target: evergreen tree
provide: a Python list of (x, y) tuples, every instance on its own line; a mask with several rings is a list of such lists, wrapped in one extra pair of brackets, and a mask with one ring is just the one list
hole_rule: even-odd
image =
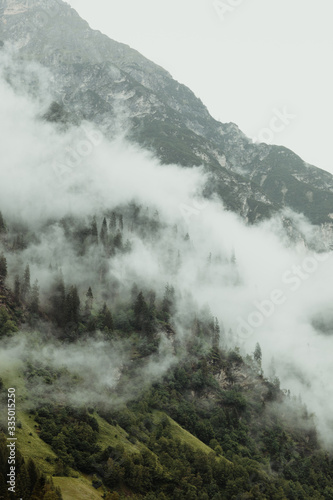
[(30, 484), (28, 473), (26, 467), (24, 463), (22, 463), (19, 468), (17, 472), (17, 476), (15, 492), (17, 496), (17, 498), (29, 498)]
[(142, 330), (145, 320), (147, 320), (148, 312), (148, 308), (144, 298), (143, 293), (144, 292), (140, 291), (135, 302), (134, 306), (134, 310), (135, 326), (138, 330)]
[(18, 275), (15, 276), (14, 289), (14, 294), (15, 300), (18, 304), (20, 302), (21, 292), (21, 283), (20, 279)]
[(60, 327), (64, 326), (66, 321), (65, 314), (65, 301), (66, 297), (65, 286), (63, 278), (61, 271), (56, 278), (51, 290), (50, 303), (51, 301), (51, 311), (53, 316), (57, 323)]
[(165, 288), (165, 291), (162, 304), (162, 311), (165, 315), (165, 319), (168, 320), (175, 312), (175, 292), (174, 287), (167, 284)]
[(30, 306), (30, 311), (35, 314), (37, 314), (39, 311), (39, 290), (38, 281), (36, 280), (33, 286), (31, 291)]
[(15, 322), (4, 306), (0, 306), (0, 337), (11, 334), (17, 332), (17, 326)]
[(108, 234), (107, 223), (105, 216), (102, 223), (102, 225), (100, 233), (100, 240), (103, 245), (106, 246), (108, 238)]
[(65, 308), (66, 314), (66, 323), (71, 323), (78, 324), (79, 320), (80, 302), (78, 291), (76, 286), (71, 286), (69, 291), (67, 295), (66, 296)]
[(26, 247), (23, 235), (19, 234), (14, 238), (12, 246), (12, 250), (15, 251), (20, 250), (24, 250)]
[(91, 314), (93, 303), (93, 298), (94, 300), (93, 293), (91, 288), (90, 286), (86, 294), (85, 310), (86, 314)]
[(119, 216), (119, 227), (121, 232), (122, 232), (124, 227), (123, 222), (123, 216), (121, 213)]
[(98, 325), (100, 329), (105, 331), (112, 332), (114, 328), (112, 315), (110, 311), (106, 305), (106, 303), (105, 302), (99, 314), (99, 321)]
[(0, 213), (0, 234), (5, 233), (6, 231), (6, 225), (1, 212)]
[(220, 344), (220, 328), (219, 323), (217, 318), (214, 318), (213, 325), (212, 345), (212, 346), (214, 349), (218, 349)]
[(226, 337), (226, 333), (225, 328), (223, 322), (221, 322), (220, 327), (220, 343), (225, 347), (227, 341)]
[(7, 262), (6, 258), (3, 253), (0, 256), (0, 282), (4, 282), (7, 276)]
[(96, 217), (94, 216), (92, 221), (91, 228), (91, 235), (92, 243), (94, 244), (98, 244), (98, 231)]
[(120, 250), (122, 249), (123, 245), (122, 239), (122, 235), (119, 229), (114, 239), (113, 243), (115, 248), (116, 248)]
[(253, 356), (256, 363), (260, 366), (261, 366), (262, 358), (262, 353), (261, 348), (259, 343), (256, 343), (256, 344)]
[(110, 220), (109, 227), (111, 232), (115, 232), (116, 231), (117, 223), (116, 213), (114, 212), (112, 212)]
[(155, 311), (156, 292), (154, 290), (150, 290), (148, 294), (148, 303), (149, 311)]
[(24, 272), (23, 280), (21, 290), (21, 295), (23, 300), (27, 300), (29, 296), (31, 290), (30, 275), (30, 269), (29, 265), (27, 265)]
[(27, 469), (29, 478), (30, 488), (30, 493), (32, 493), (34, 486), (39, 478), (39, 473), (33, 460), (31, 458), (28, 460)]

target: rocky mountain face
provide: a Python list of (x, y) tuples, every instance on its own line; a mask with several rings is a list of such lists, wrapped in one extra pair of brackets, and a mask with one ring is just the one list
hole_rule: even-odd
[(315, 224), (331, 223), (333, 216), (333, 175), (307, 164), (295, 154), (286, 148), (264, 144), (254, 144), (232, 123), (223, 124), (212, 118), (206, 108), (190, 89), (174, 80), (169, 73), (126, 45), (113, 41), (98, 31), (92, 30), (69, 5), (61, 0), (0, 0), (0, 40), (15, 47), (18, 57), (28, 61), (36, 61), (51, 70), (50, 90), (66, 116), (90, 120), (103, 128), (110, 137), (120, 127), (126, 130), (130, 139), (151, 150), (166, 164), (176, 163), (188, 167), (204, 165), (209, 179), (206, 188), (206, 195), (218, 194), (226, 208), (240, 214), (251, 223), (258, 221), (285, 207), (304, 214)]

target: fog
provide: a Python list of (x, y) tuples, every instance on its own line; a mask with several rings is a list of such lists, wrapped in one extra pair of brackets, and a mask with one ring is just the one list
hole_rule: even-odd
[[(329, 278), (333, 270), (331, 251), (332, 235), (330, 229), (313, 227), (301, 216), (287, 211), (257, 225), (249, 226), (236, 215), (225, 210), (221, 200), (201, 198), (207, 178), (203, 167), (183, 168), (174, 165), (162, 166), (152, 154), (128, 143), (123, 129), (111, 140), (104, 137), (103, 132), (87, 121), (76, 126), (50, 123), (42, 118), (52, 100), (47, 91), (47, 75), (41, 71), (38, 100), (26, 94), (17, 77), (14, 87), (4, 78), (9, 66), (15, 76), (17, 70), (9, 55), (1, 61), (0, 104), (1, 162), (0, 167), (0, 209), (9, 227), (26, 223), (35, 236), (27, 248), (19, 252), (9, 252), (4, 243), (2, 248), (8, 261), (10, 277), (22, 272), (26, 264), (30, 265), (33, 280), (38, 279), (41, 289), (41, 305), (55, 273), (61, 270), (66, 283), (76, 283), (82, 299), (89, 285), (93, 287), (95, 297), (102, 301), (105, 289), (114, 289), (114, 302), (109, 305), (113, 312), (135, 282), (143, 290), (154, 289), (161, 297), (167, 282), (174, 286), (177, 294), (177, 310), (173, 318), (173, 326), (180, 341), (186, 337), (186, 322), (188, 317), (207, 306), (231, 334), (228, 347), (239, 346), (243, 353), (252, 353), (257, 341), (262, 346), (264, 370), (268, 371), (273, 357), (282, 388), (290, 389), (294, 395), (300, 394), (311, 412), (315, 412), (320, 433), (326, 444), (333, 445), (331, 418), (333, 407), (333, 367), (330, 356), (333, 346), (332, 308), (333, 294)], [(102, 338), (86, 339), (65, 346), (46, 334), (43, 346), (31, 334), (3, 343), (0, 361), (4, 359), (40, 360), (45, 366), (53, 366), (55, 370), (64, 370), (57, 383), (61, 386), (76, 373), (81, 382), (68, 395), (72, 403), (99, 401), (106, 390), (112, 395), (123, 366), (130, 362), (126, 343), (108, 346)], [(104, 216), (113, 210), (124, 211), (124, 239), (130, 241), (130, 251), (110, 257), (107, 262), (107, 278), (105, 283), (96, 279), (96, 270), (104, 257), (95, 246), (79, 257), (66, 236), (60, 219), (70, 216), (88, 225), (96, 214), (99, 229)], [(176, 360), (171, 342), (162, 334), (159, 357), (152, 358), (129, 383), (124, 399), (132, 397), (143, 380), (152, 382), (162, 376)], [(159, 222), (159, 231), (155, 238), (141, 238), (125, 215), (133, 203)], [(46, 385), (40, 380), (36, 386), (35, 396), (45, 395)], [(293, 238), (289, 235), (284, 223), (287, 219), (294, 227)], [(29, 66), (24, 69), (31, 75)]]

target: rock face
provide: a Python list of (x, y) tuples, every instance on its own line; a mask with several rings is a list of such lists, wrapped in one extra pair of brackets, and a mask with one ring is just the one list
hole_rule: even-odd
[(113, 41), (98, 31), (92, 30), (68, 4), (60, 0), (0, 0), (0, 41), (14, 45), (19, 56), (29, 61), (37, 61), (52, 72), (51, 88), (55, 101), (64, 106), (64, 112), (79, 119), (88, 119), (103, 127), (111, 135), (119, 126), (127, 129), (129, 138), (150, 149), (166, 164), (176, 163), (188, 167), (204, 165), (209, 175), (209, 181), (206, 187), (206, 196), (216, 193), (222, 200), (226, 208), (240, 214), (250, 223), (269, 216), (277, 210), (287, 207), (304, 214), (315, 224), (332, 223), (333, 203), (333, 176), (328, 173), (307, 164), (303, 160), (286, 148), (253, 143), (232, 123), (223, 124), (213, 119), (204, 105), (187, 87), (174, 80), (169, 73), (126, 45)]

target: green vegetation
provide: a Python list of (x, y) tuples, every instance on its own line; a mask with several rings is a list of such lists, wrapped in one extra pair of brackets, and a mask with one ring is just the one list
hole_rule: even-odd
[(55, 487), (53, 481), (45, 477), (38, 469), (33, 459), (30, 458), (26, 461), (18, 449), (16, 449), (15, 472), (15, 492), (7, 490), (9, 486), (7, 483), (8, 479), (7, 472), (9, 470), (8, 465), (9, 450), (7, 446), (8, 442), (2, 432), (0, 435), (0, 497), (4, 500), (15, 500), (19, 498), (34, 500), (62, 500), (62, 496), (59, 488)]
[(101, 500), (102, 496), (100, 489), (96, 490), (92, 485), (90, 479), (80, 476), (79, 478), (67, 477), (54, 477), (53, 480), (54, 485), (60, 489), (62, 496), (63, 500)]
[[(193, 500), (287, 499), (326, 500), (333, 496), (333, 464), (330, 455), (320, 447), (313, 419), (304, 405), (281, 390), (278, 378), (266, 379), (262, 369), (262, 353), (260, 345), (256, 345), (252, 356), (242, 357), (239, 350), (227, 342), (224, 328), (207, 308), (199, 311), (194, 304), (188, 304), (182, 324), (184, 339), (177, 338), (174, 319), (179, 303), (179, 293), (171, 282), (156, 290), (130, 282), (121, 294), (118, 286), (108, 284), (109, 263), (131, 251), (133, 240), (124, 241), (127, 236), (135, 235), (154, 244), (164, 231), (186, 254), (190, 247), (190, 236), (161, 223), (157, 212), (152, 213), (133, 203), (85, 221), (66, 218), (60, 222), (66, 242), (77, 259), (96, 253), (84, 285), (67, 282), (58, 266), (52, 262), (48, 271), (52, 281), (43, 290), (42, 301), (31, 262), (21, 262), (21, 268), (8, 271), (1, 284), (0, 330), (3, 344), (20, 339), (19, 329), (23, 329), (26, 352), (20, 362), (10, 367), (1, 366), (1, 397), (5, 406), (7, 385), (14, 380), (19, 395), (17, 421), (20, 485), (26, 496), (50, 499), (60, 498), (59, 485), (64, 499), (101, 498), (108, 500), (131, 498), (142, 500), (162, 499)], [(82, 371), (32, 355), (43, 344), (62, 346), (72, 353), (92, 341), (100, 342), (116, 352), (126, 351), (125, 360), (111, 386), (101, 383), (96, 398), (78, 403), (85, 390)], [(167, 339), (173, 362), (150, 381), (148, 373), (162, 361), (161, 347)], [(171, 279), (179, 268), (182, 252), (169, 249), (165, 257)], [(7, 224), (4, 257), (13, 251), (13, 241), (19, 234)], [(238, 281), (236, 255), (227, 256), (235, 287)], [(34, 483), (26, 478), (29, 463), (39, 477)], [(27, 227), (23, 232), (27, 246), (36, 238)], [(2, 479), (7, 474), (5, 456), (1, 463)], [(95, 381), (89, 379), (89, 388), (96, 389)], [(23, 257), (25, 251), (16, 247), (15, 251)]]

